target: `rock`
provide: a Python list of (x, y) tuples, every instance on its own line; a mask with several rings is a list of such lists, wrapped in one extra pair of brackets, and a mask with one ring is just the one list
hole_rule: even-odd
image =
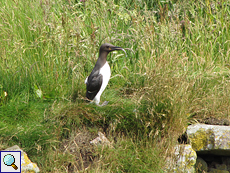
[(230, 157), (222, 157), (222, 163), (226, 165), (227, 165), (227, 166), (229, 169), (230, 171)]
[(216, 168), (220, 170), (227, 170), (227, 165), (223, 164), (216, 164)]
[(188, 138), (192, 146), (192, 147), (197, 153), (202, 152), (202, 154), (212, 154), (224, 156), (230, 156), (230, 147), (229, 143), (230, 139), (230, 126), (221, 126), (213, 125), (199, 124), (196, 124), (188, 126), (187, 131)]
[(168, 165), (167, 164), (166, 172), (170, 172), (181, 173), (181, 172), (186, 173), (195, 173), (195, 169), (194, 164), (195, 166), (197, 156), (195, 151), (192, 149), (191, 145), (185, 144), (187, 145), (176, 145), (174, 149), (174, 155), (173, 157), (169, 159), (168, 157), (167, 161)]
[(105, 145), (113, 148), (111, 143), (110, 142), (105, 136), (103, 133), (99, 132), (98, 133), (99, 137), (95, 138), (94, 140), (90, 141), (90, 144), (93, 144), (98, 146), (101, 145)]
[(32, 163), (25, 152), (18, 147), (20, 146), (15, 145), (11, 147), (4, 150), (5, 151), (21, 151), (21, 172), (24, 173), (36, 173), (40, 171), (36, 163)]
[(197, 157), (196, 164), (195, 165), (195, 169), (197, 173), (201, 173), (209, 171), (208, 170), (208, 166), (206, 162), (200, 157)]
[(215, 168), (211, 168), (209, 172), (210, 173), (229, 173), (229, 171), (216, 169)]

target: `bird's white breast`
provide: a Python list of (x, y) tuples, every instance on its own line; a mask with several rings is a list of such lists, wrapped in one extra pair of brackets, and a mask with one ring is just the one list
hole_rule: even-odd
[(106, 62), (102, 68), (101, 68), (99, 73), (103, 76), (103, 79), (101, 88), (99, 92), (101, 91), (101, 94), (103, 92), (107, 85), (109, 81), (111, 74), (110, 66), (109, 65), (107, 61)]

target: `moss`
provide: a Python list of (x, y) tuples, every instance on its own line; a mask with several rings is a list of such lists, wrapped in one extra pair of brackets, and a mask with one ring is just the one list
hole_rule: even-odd
[(207, 172), (208, 170), (208, 165), (207, 164), (202, 158), (198, 157), (196, 161), (195, 168), (196, 172), (199, 173)]
[(192, 146), (192, 148), (196, 151), (198, 151), (206, 149), (212, 149), (214, 146), (214, 133), (211, 129), (207, 130), (206, 130), (202, 128), (200, 129), (195, 133), (190, 136), (189, 136)]

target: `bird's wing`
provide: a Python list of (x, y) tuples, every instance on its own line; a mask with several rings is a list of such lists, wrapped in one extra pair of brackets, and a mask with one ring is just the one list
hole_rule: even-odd
[(86, 96), (88, 99), (93, 100), (95, 96), (96, 96), (99, 91), (101, 87), (103, 78), (101, 74), (100, 75), (99, 70), (95, 71), (92, 71), (92, 72), (88, 78), (86, 82), (87, 87)]

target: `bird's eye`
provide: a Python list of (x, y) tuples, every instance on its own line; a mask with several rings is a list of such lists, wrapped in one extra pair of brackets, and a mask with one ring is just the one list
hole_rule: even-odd
[(110, 46), (106, 46), (107, 50), (109, 47)]

